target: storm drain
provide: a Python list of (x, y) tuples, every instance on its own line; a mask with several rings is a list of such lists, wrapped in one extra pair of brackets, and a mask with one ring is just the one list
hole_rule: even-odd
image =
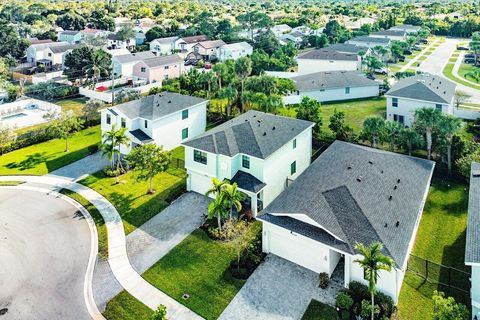
[(0, 309), (0, 316), (4, 315), (8, 312), (8, 308), (4, 308)]

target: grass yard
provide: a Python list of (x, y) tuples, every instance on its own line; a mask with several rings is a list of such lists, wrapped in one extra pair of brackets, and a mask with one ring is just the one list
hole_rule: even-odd
[(20, 185), (24, 183), (24, 181), (0, 181), (0, 186), (16, 186)]
[(462, 80), (462, 78), (455, 77), (452, 72), (454, 65), (453, 63), (447, 63), (444, 69), (443, 70), (443, 75), (455, 82), (471, 87), (475, 89), (479, 89), (480, 91), (480, 83), (479, 85), (475, 85), (469, 82)]
[(153, 180), (153, 186), (156, 192), (153, 194), (147, 194), (148, 188), (148, 181), (136, 181), (134, 172), (130, 172), (125, 174), (120, 177), (120, 183), (116, 184), (116, 177), (108, 177), (101, 171), (87, 177), (79, 182), (93, 189), (101, 194), (109, 200), (115, 207), (122, 218), (126, 234), (131, 232), (154, 216), (162, 211), (179, 194), (186, 189), (185, 185), (186, 181), (184, 171), (176, 170), (177, 173), (181, 173), (181, 175), (175, 175), (168, 172), (159, 173)]
[(340, 319), (336, 310), (334, 307), (327, 305), (315, 300), (312, 300), (302, 318), (302, 320), (338, 320)]
[(89, 154), (88, 147), (100, 143), (100, 126), (95, 126), (75, 133), (69, 140), (69, 152), (64, 152), (65, 144), (65, 140), (56, 139), (37, 144), (13, 151), (0, 156), (0, 175), (17, 175), (22, 174), (43, 175), (83, 158)]
[(184, 148), (183, 146), (179, 146), (171, 151), (172, 158), (174, 158), (184, 160)]
[[(111, 320), (149, 320), (154, 312), (151, 309), (139, 301), (134, 297), (127, 292), (123, 291), (115, 297), (112, 301), (116, 301), (114, 303), (110, 302), (107, 305), (105, 310), (103, 314), (106, 319)], [(167, 311), (167, 317), (168, 315), (168, 309)]]
[[(468, 80), (475, 83), (475, 80), (469, 77), (467, 79), (466, 74), (473, 71), (478, 67), (468, 64), (462, 63), (458, 71), (459, 76)], [(480, 86), (480, 83), (479, 84)]]
[[(432, 182), (413, 250), (413, 254), (431, 261), (466, 271), (468, 270), (464, 264), (465, 237), (467, 217), (468, 197), (467, 184), (445, 179), (434, 178)], [(398, 306), (400, 319), (430, 319), (433, 308), (432, 294), (435, 289), (444, 291), (447, 289), (427, 282), (413, 273), (407, 272), (402, 288)], [(454, 296), (457, 301), (467, 302), (464, 295), (446, 292)], [(445, 282), (448, 275), (439, 273), (439, 277)]]
[[(197, 229), (142, 275), (150, 283), (203, 317), (208, 320), (217, 319), (244, 284), (246, 280), (239, 280), (232, 277), (228, 269), (230, 264), (236, 257), (235, 249), (232, 243), (228, 242), (215, 241), (209, 238), (203, 230)], [(107, 303), (107, 310), (120, 310), (125, 309), (129, 311), (129, 315), (126, 319), (142, 319), (142, 309), (137, 310), (129, 305), (136, 303), (130, 299), (126, 299), (123, 292)], [(250, 236), (261, 232), (261, 224), (257, 222), (252, 224), (248, 232)], [(191, 297), (185, 300), (181, 297), (186, 293)]]
[(60, 106), (61, 106), (63, 112), (70, 111), (70, 110), (74, 112), (77, 116), (79, 116), (83, 115), (83, 110), (82, 110), (85, 104), (87, 99), (85, 98), (74, 98), (72, 99), (67, 99), (61, 100), (54, 102), (56, 104)]

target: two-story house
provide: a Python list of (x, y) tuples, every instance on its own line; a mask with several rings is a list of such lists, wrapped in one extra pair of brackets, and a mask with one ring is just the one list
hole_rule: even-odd
[(242, 57), (249, 56), (253, 53), (253, 47), (249, 43), (245, 42), (240, 42), (236, 43), (227, 44), (223, 45), (217, 49), (217, 57), (220, 61), (224, 61), (230, 59), (236, 60)]
[(414, 118), (414, 113), (417, 108), (428, 107), (434, 108), (446, 114), (452, 115), (454, 110), (454, 100), (456, 84), (440, 76), (426, 73), (400, 79), (385, 95), (387, 98), (387, 120), (396, 121), (409, 127), (413, 124)]
[(299, 55), (297, 59), (298, 67), (298, 74), (306, 74), (318, 72), (335, 71), (350, 71), (359, 70), (361, 66), (361, 57), (354, 53), (344, 53), (326, 48), (327, 49), (318, 49), (309, 51)]
[(295, 179), (310, 165), (312, 145), (312, 128), (315, 124), (311, 122), (251, 110), (231, 120), (220, 125), (197, 137), (182, 143), (185, 147), (185, 167), (188, 173), (187, 184), (187, 190), (204, 194), (211, 186), (213, 176), (221, 180), (227, 179), (232, 183), (237, 183), (239, 190), (248, 195), (243, 205), (243, 210), (251, 211), (253, 216), (274, 199), (285, 189), (290, 181)]
[(82, 38), (82, 33), (79, 31), (69, 30), (65, 30), (57, 33), (57, 40), (59, 41), (63, 41), (67, 42), (71, 44), (78, 44), (81, 42)]
[(175, 52), (175, 42), (180, 38), (176, 36), (172, 36), (174, 37), (168, 37), (155, 39), (151, 41), (149, 45), (150, 47), (150, 51), (154, 52), (158, 55), (169, 55)]
[(136, 63), (133, 67), (132, 74), (134, 81), (144, 81), (147, 83), (153, 83), (160, 82), (164, 81), (162, 80), (179, 78), (184, 71), (184, 61), (179, 55), (175, 54), (173, 55), (156, 57), (142, 60)]
[(195, 36), (191, 36), (179, 38), (175, 41), (175, 50), (177, 50), (182, 53), (186, 54), (192, 51), (193, 47), (194, 46), (198, 43), (203, 41), (207, 41), (210, 39), (205, 35), (199, 35)]
[(64, 44), (66, 45), (54, 46), (48, 47), (45, 52), (45, 56), (46, 55), (44, 59), (51, 61), (51, 65), (54, 66), (60, 66), (63, 68), (65, 60), (66, 55), (72, 51), (74, 49), (78, 47), (78, 45), (76, 44)]
[(121, 55), (113, 56), (112, 59), (113, 70), (115, 77), (120, 77), (133, 78), (133, 69), (134, 65), (141, 61), (146, 59), (150, 59), (156, 57), (155, 53), (148, 51), (143, 52), (131, 53)]
[(195, 137), (205, 132), (206, 124), (206, 108), (208, 100), (176, 93), (168, 92), (163, 92), (156, 95), (151, 95), (144, 98), (117, 105), (107, 108), (101, 110), (101, 127), (102, 133), (111, 130), (113, 124), (118, 128), (127, 128), (127, 135), (130, 139), (131, 143), (127, 146), (121, 146), (121, 154), (127, 154), (136, 146), (148, 143), (154, 143), (162, 147), (166, 150), (170, 150), (180, 146), (181, 142), (189, 138)]
[(115, 33), (109, 33), (107, 37), (107, 48), (110, 49), (120, 49), (124, 48), (130, 51), (134, 50), (136, 45), (136, 41), (134, 37), (128, 39), (124, 39), (120, 37)]
[(192, 51), (194, 55), (193, 57), (190, 57), (190, 53), (187, 57), (187, 59), (191, 59), (191, 60), (195, 59), (199, 56), (205, 61), (209, 61), (216, 58), (217, 50), (221, 47), (227, 44), (222, 40), (209, 40), (207, 41), (203, 41), (198, 43), (193, 46)]
[(43, 60), (48, 58), (47, 51), (47, 49), (52, 47), (59, 46), (69, 45), (69, 43), (67, 42), (61, 41), (63, 42), (59, 42), (39, 43), (30, 45), (26, 50), (27, 59), (27, 63), (28, 62), (36, 64), (38, 60)]

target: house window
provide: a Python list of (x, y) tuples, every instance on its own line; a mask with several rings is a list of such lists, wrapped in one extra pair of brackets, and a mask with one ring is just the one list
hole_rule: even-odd
[(110, 114), (106, 114), (106, 122), (109, 126), (111, 123), (111, 115)]
[(207, 164), (207, 154), (198, 150), (194, 150), (194, 161), (205, 165)]
[(146, 120), (144, 120), (144, 127), (147, 128), (148, 128), (148, 121)]
[(188, 138), (188, 128), (184, 128), (183, 130), (182, 128), (182, 140)]
[(400, 124), (404, 124), (404, 117), (403, 115), (399, 115), (395, 114), (393, 115), (393, 119), (395, 122), (399, 122)]
[(169, 69), (169, 66), (165, 66), (164, 68), (165, 70)]
[(295, 161), (291, 163), (291, 175), (294, 175), (296, 172), (296, 161)]
[(182, 111), (182, 120), (187, 119), (189, 115), (189, 113), (188, 109), (186, 109)]
[(392, 107), (398, 107), (398, 98), (392, 98)]
[(142, 73), (146, 72), (146, 68), (145, 67), (141, 67), (141, 71)]
[(435, 110), (442, 112), (442, 104), (436, 104), (435, 108), (437, 109)]
[(125, 118), (121, 118), (121, 127), (124, 128), (126, 127), (126, 119)]
[(345, 94), (350, 94), (350, 87), (346, 87), (345, 90)]
[(297, 145), (297, 141), (295, 138), (293, 141), (293, 149), (295, 149)]
[(243, 168), (250, 169), (250, 158), (248, 156), (242, 155), (242, 166)]
[(52, 53), (48, 53), (48, 56), (51, 57), (52, 57)]

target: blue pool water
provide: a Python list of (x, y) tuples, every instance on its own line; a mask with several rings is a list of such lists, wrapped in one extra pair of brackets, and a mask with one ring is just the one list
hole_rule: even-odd
[(1, 120), (8, 120), (24, 117), (28, 115), (24, 113), (17, 113), (19, 114), (15, 114), (2, 117)]

